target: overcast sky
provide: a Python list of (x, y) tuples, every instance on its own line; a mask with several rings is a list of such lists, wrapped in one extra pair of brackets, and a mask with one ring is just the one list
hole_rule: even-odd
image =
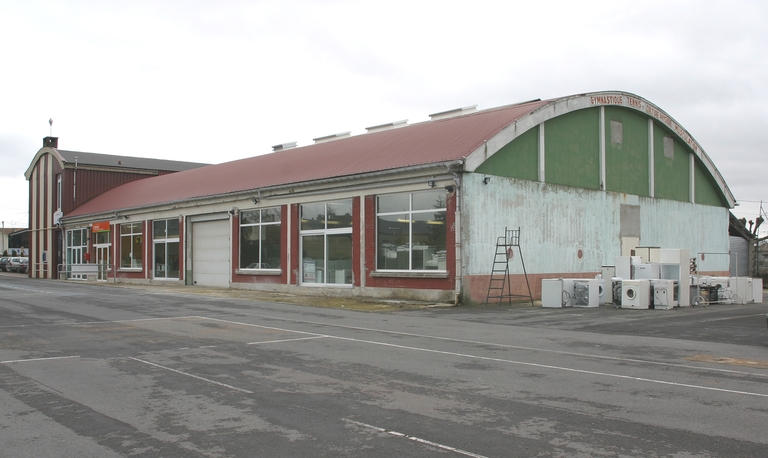
[(28, 184), (23, 175), (50, 130), (49, 117), (61, 149), (111, 154), (218, 163), (271, 152), (271, 145), (295, 141), (306, 146), (315, 138), (340, 132), (365, 133), (365, 127), (406, 119), (411, 123), (428, 120), (428, 114), (470, 105), (484, 109), (537, 98), (543, 99), (594, 91), (619, 90), (637, 94), (662, 108), (692, 134), (712, 159), (741, 205), (733, 210), (738, 217), (757, 218), (760, 200), (768, 200), (768, 164), (763, 153), (768, 140), (768, 1), (737, 1), (484, 1), (268, 1), (188, 0), (74, 1), (0, 0), (0, 69), (0, 218), (7, 227), (27, 227)]

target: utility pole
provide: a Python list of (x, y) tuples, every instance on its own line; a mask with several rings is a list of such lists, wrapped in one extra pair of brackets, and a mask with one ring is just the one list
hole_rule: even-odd
[(2, 250), (0, 251), (0, 255), (3, 255), (5, 252), (5, 230), (4, 221), (2, 221), (2, 235), (0, 238), (1, 240), (2, 238)]

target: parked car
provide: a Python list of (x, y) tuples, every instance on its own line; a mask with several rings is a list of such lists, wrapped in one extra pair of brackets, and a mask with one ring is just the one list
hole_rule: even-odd
[(28, 265), (29, 261), (27, 257), (22, 257), (18, 266), (16, 271), (19, 273), (26, 273), (28, 270)]
[(0, 257), (0, 270), (4, 272), (6, 272), (8, 271), (7, 264), (8, 266), (9, 257), (5, 256), (4, 257)]
[(7, 268), (9, 272), (16, 272), (19, 265), (21, 261), (21, 257), (10, 257), (8, 261)]

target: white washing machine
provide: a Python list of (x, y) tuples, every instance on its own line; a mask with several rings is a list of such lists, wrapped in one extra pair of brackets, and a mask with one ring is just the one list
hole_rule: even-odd
[(622, 280), (622, 291), (621, 308), (636, 309), (648, 309), (650, 306), (650, 280)]
[(752, 283), (753, 287), (753, 301), (756, 303), (763, 303), (763, 278), (754, 278)]
[(733, 302), (737, 304), (744, 304), (753, 302), (753, 296), (754, 292), (753, 283), (753, 279), (749, 277), (731, 277), (727, 285), (729, 286), (733, 295)]
[(573, 282), (572, 307), (598, 307), (600, 298), (600, 284), (598, 279), (592, 279), (578, 280), (574, 279)]
[(617, 277), (613, 277), (611, 281), (611, 303), (617, 306), (621, 306), (622, 290), (622, 279)]
[(612, 284), (610, 279), (601, 278), (597, 279), (598, 285), (598, 306), (601, 305), (608, 304), (612, 302)]
[(654, 309), (660, 309), (664, 310), (673, 308), (678, 306), (677, 292), (678, 282), (674, 280), (655, 280), (651, 282), (653, 289), (653, 301)]
[(557, 279), (542, 279), (542, 307), (547, 308), (560, 308), (569, 304), (572, 291), (572, 282), (570, 285), (571, 289), (567, 291), (564, 288), (564, 279), (561, 278)]

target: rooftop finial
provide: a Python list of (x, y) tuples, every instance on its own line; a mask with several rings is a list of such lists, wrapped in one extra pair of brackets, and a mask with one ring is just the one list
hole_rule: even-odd
[(48, 123), (49, 121), (50, 131), (50, 136), (52, 136), (52, 125), (53, 121), (50, 117)]

